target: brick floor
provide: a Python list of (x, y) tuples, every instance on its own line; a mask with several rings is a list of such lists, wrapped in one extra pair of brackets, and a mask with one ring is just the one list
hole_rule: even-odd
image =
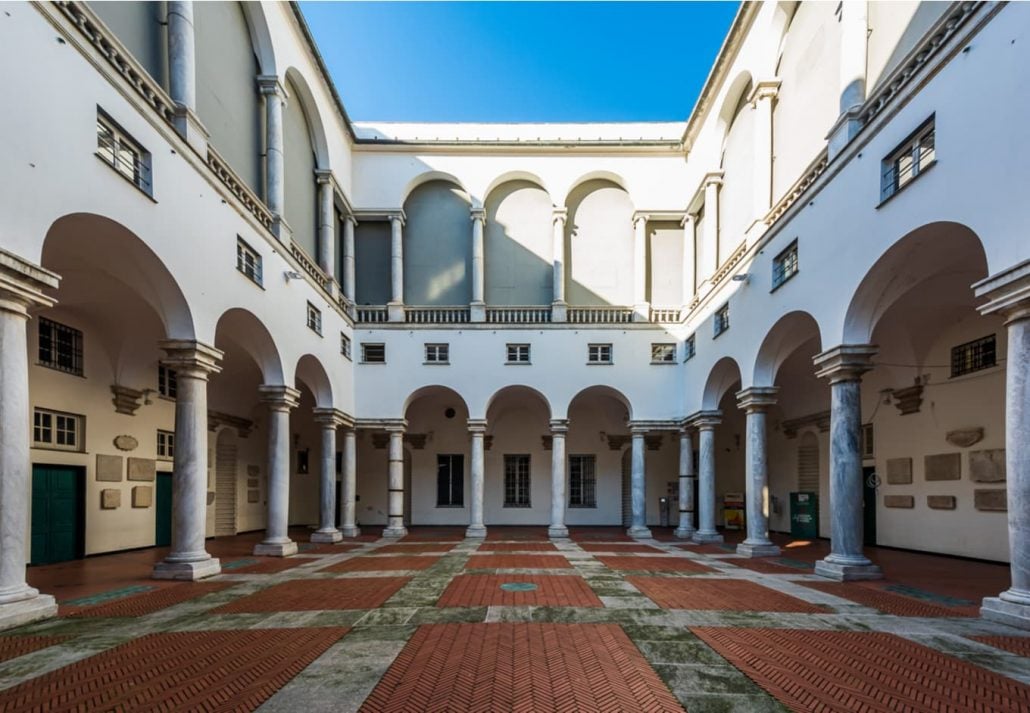
[[(518, 606), (581, 607), (602, 607), (602, 603), (583, 578), (577, 575), (493, 575), (468, 574), (455, 577), (437, 602), (437, 607)], [(525, 583), (537, 585), (533, 591), (507, 591), (500, 588), (505, 583)]]
[(398, 544), (391, 544), (376, 548), (373, 552), (377, 554), (395, 554), (444, 553), (450, 551), (456, 545), (444, 543), (402, 543)]
[(309, 558), (289, 557), (285, 558), (271, 557), (257, 557), (248, 559), (255, 559), (260, 560), (254, 564), (224, 570), (227, 572), (235, 574), (270, 574), (282, 572), (304, 564), (311, 564), (313, 560)]
[(781, 574), (798, 573), (798, 569), (784, 565), (778, 563), (774, 560), (759, 558), (740, 558), (736, 559), (722, 559), (723, 562), (752, 571), (760, 573)]
[(362, 545), (352, 542), (343, 542), (339, 543), (334, 543), (316, 544), (303, 550), (303, 554), (336, 554), (349, 552), (360, 548)]
[(485, 542), (478, 547), (478, 552), (556, 552), (557, 548), (554, 544), (547, 542)]
[(971, 638), (976, 641), (1013, 653), (1026, 657), (1030, 657), (1030, 636), (972, 636)]
[(403, 570), (423, 570), (427, 569), (439, 561), (441, 557), (409, 555), (401, 555), (399, 556), (382, 556), (378, 557), (366, 556), (357, 557), (320, 569), (321, 572), (330, 572), (334, 573)]
[(884, 613), (898, 616), (921, 617), (969, 617), (977, 615), (966, 607), (960, 608), (944, 607), (914, 598), (882, 590), (878, 588), (857, 583), (817, 582), (803, 581), (805, 586), (825, 593), (840, 597), (859, 604), (877, 609)]
[(60, 643), (70, 638), (66, 636), (40, 636), (0, 636), (0, 662), (7, 661)]
[(347, 632), (344, 628), (294, 629), (159, 633), (147, 635), (51, 672), (0, 693), (0, 711), (177, 710), (254, 710)]
[(610, 543), (584, 542), (579, 545), (581, 549), (587, 552), (603, 552), (626, 553), (664, 553), (661, 549), (648, 545), (632, 543)]
[(682, 711), (682, 708), (623, 631), (614, 624), (488, 623), (484, 624), (435, 624), (420, 627), (360, 709), (364, 713), (399, 711)]
[(191, 582), (189, 583), (178, 583), (148, 592), (119, 599), (95, 606), (60, 606), (60, 616), (77, 617), (139, 617), (178, 604), (235, 586), (235, 582)]
[(625, 579), (663, 608), (671, 609), (815, 613), (827, 613), (829, 610), (747, 580), (735, 579), (654, 577), (630, 576)]
[(682, 544), (674, 546), (696, 553), (711, 555), (725, 555), (735, 553), (735, 545), (708, 544), (700, 545), (691, 545)]
[(549, 541), (549, 538), (546, 527), (504, 526), (492, 526), (488, 528), (487, 541), (533, 541), (544, 542)]
[(574, 527), (570, 529), (570, 538), (574, 541), (578, 542), (591, 541), (616, 542), (628, 542), (632, 543), (633, 539), (626, 534), (625, 529), (618, 527)]
[(294, 580), (277, 584), (212, 610), (211, 614), (253, 613), (324, 610), (369, 609), (378, 607), (409, 581), (409, 577), (374, 577), (364, 578)]
[(973, 711), (1027, 711), (1030, 707), (1030, 687), (1018, 682), (888, 633), (764, 629), (692, 628), (694, 633), (763, 688), (794, 711), (860, 711), (869, 713), (895, 711), (954, 713)]
[(567, 569), (573, 567), (564, 556), (553, 554), (528, 555), (511, 554), (483, 554), (470, 556), (465, 569), (550, 569), (554, 568)]
[(410, 528), (408, 534), (400, 540), (406, 542), (432, 541), (439, 542), (459, 542), (463, 540), (465, 536), (465, 527), (430, 527), (418, 527)]
[(704, 573), (710, 573), (716, 571), (694, 560), (683, 557), (665, 557), (631, 555), (627, 556), (599, 556), (595, 558), (611, 569), (626, 571), (673, 572)]

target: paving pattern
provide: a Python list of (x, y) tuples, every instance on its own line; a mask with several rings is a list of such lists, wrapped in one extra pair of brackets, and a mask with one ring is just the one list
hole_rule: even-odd
[(231, 582), (198, 582), (172, 584), (147, 592), (129, 596), (93, 606), (61, 606), (61, 616), (74, 617), (136, 617), (152, 613), (183, 602), (201, 597), (233, 586)]
[(597, 556), (597, 560), (613, 570), (626, 571), (663, 572), (708, 573), (714, 572), (711, 568), (694, 560), (680, 557), (638, 556)]
[(440, 561), (441, 557), (421, 555), (399, 555), (397, 556), (365, 556), (353, 558), (324, 568), (320, 571), (337, 573), (350, 572), (391, 571), (400, 570), (425, 570)]
[(827, 608), (794, 597), (753, 582), (730, 579), (696, 579), (634, 576), (626, 579), (662, 608), (671, 609), (755, 612), (791, 612), (815, 614), (828, 612)]
[(1030, 657), (1030, 636), (972, 636), (973, 640), (1019, 655), (1025, 657)]
[[(514, 574), (510, 575), (490, 575), (470, 574), (455, 577), (439, 600), (438, 607), (463, 607), (496, 606), (514, 607), (525, 606), (556, 607), (602, 607), (602, 602), (581, 576), (540, 576)], [(518, 587), (504, 586), (513, 584), (531, 585), (531, 587)]]
[(311, 611), (318, 611), (348, 609), (370, 609), (378, 607), (407, 583), (408, 577), (378, 577), (363, 579), (356, 578), (346, 579), (296, 580), (276, 584), (213, 610), (213, 614)]
[(879, 588), (861, 583), (805, 582), (805, 586), (861, 604), (895, 616), (934, 617), (976, 616), (967, 608), (947, 608), (910, 597), (890, 592)]
[(18, 658), (25, 655), (63, 642), (66, 637), (46, 636), (0, 636), (0, 662)]
[(569, 569), (573, 567), (568, 560), (559, 554), (526, 555), (512, 554), (483, 554), (470, 557), (467, 565), (467, 569)]

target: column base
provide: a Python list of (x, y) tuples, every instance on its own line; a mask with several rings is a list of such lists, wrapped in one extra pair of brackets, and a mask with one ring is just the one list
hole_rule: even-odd
[(717, 532), (706, 532), (699, 530), (692, 535), (692, 541), (696, 543), (703, 544), (721, 543), (724, 542), (724, 536)]
[(407, 528), (403, 526), (399, 527), (386, 527), (383, 532), (383, 537), (392, 538), (398, 538), (406, 536), (408, 532)]
[(770, 542), (763, 542), (751, 543), (746, 541), (737, 545), (736, 553), (745, 557), (751, 558), (764, 557), (779, 556), (781, 552), (780, 548)]
[(157, 563), (154, 567), (152, 574), (153, 579), (164, 579), (193, 581), (220, 574), (221, 572), (220, 561), (216, 558), (210, 557), (202, 560), (188, 562), (164, 561)]
[(313, 533), (310, 538), (311, 543), (330, 544), (340, 542), (343, 538), (342, 533), (337, 530), (333, 529), (324, 531), (320, 530)]
[(298, 551), (298, 547), (295, 542), (288, 540), (283, 543), (269, 543), (263, 542), (255, 545), (253, 554), (257, 556), (284, 557), (295, 555)]
[(635, 539), (648, 539), (652, 538), (652, 534), (649, 528), (645, 526), (627, 528), (627, 535)]
[(1025, 630), (1030, 630), (1030, 605), (1004, 600), (1003, 595), (998, 597), (988, 597), (983, 599), (980, 614), (983, 619), (1004, 624)]
[(548, 527), (548, 538), (569, 538), (569, 533), (568, 529), (565, 525), (559, 526), (552, 526), (554, 525)]
[(553, 301), (551, 307), (551, 321), (554, 323), (563, 323), (567, 321), (567, 316), (568, 304), (563, 301)]
[[(39, 620), (57, 616), (58, 606), (54, 597), (50, 595), (36, 593), (27, 598), (0, 604), (0, 631), (25, 625)], [(34, 589), (27, 588), (35, 593)]]
[(482, 525), (471, 525), (466, 528), (465, 537), (468, 538), (474, 538), (481, 539), (486, 537), (487, 533), (487, 528)]
[(356, 526), (343, 526), (340, 531), (343, 537), (348, 538), (352, 538), (360, 536), (361, 532), (360, 528)]
[(392, 323), (406, 322), (405, 303), (397, 302), (390, 302), (387, 304), (388, 316), (388, 321)]
[(696, 530), (691, 527), (685, 528), (677, 528), (674, 532), (674, 536), (679, 539), (686, 539), (688, 540), (692, 538)]
[(815, 563), (814, 573), (819, 576), (838, 581), (852, 581), (881, 579), (883, 575), (879, 567), (866, 560), (866, 564), (852, 564), (836, 562), (826, 558)]
[(481, 301), (478, 302), (474, 301), (470, 303), (470, 323), (486, 323), (486, 304)]

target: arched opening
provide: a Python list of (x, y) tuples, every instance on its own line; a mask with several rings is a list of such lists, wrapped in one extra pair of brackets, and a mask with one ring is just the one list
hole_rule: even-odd
[(433, 180), (420, 184), (409, 193), (403, 205), (406, 218), (403, 236), (404, 244), (404, 294), (406, 303), (416, 305), (465, 305), (471, 301), (471, 214), (472, 202), (468, 194), (456, 184), (441, 180)]
[(568, 210), (565, 234), (565, 265), (566, 299), (571, 305), (633, 305), (633, 267), (634, 261), (633, 238), (633, 219), (634, 207), (629, 195), (624, 188), (609, 179), (591, 179), (579, 184), (570, 191), (566, 203)]
[(286, 75), (286, 88), (289, 98), (283, 116), (284, 165), (286, 185), (284, 215), (292, 231), (292, 240), (310, 256), (317, 255), (318, 195), (315, 171), (319, 164), (313, 139), (312, 118), (309, 107), (305, 106), (304, 92), (296, 78), (296, 72), (292, 70)]
[(730, 357), (723, 357), (713, 366), (706, 383), (703, 399), (704, 411), (721, 410), (721, 422), (714, 429), (715, 459), (715, 502), (716, 526), (733, 531), (741, 530), (746, 526), (740, 511), (736, 509), (733, 517), (725, 517), (723, 505), (727, 495), (733, 496), (733, 500), (742, 502), (746, 491), (745, 476), (745, 449), (746, 419), (744, 411), (738, 407), (736, 396), (741, 387), (741, 374), (737, 362)]
[[(624, 468), (623, 455), (629, 453), (629, 429), (627, 423), (631, 416), (629, 402), (623, 394), (607, 386), (594, 386), (580, 391), (570, 402), (568, 409), (568, 432), (566, 438), (566, 498), (566, 524), (571, 526), (580, 525), (627, 525), (626, 516), (630, 511), (626, 493), (629, 487), (629, 468)], [(647, 488), (652, 492), (658, 492), (653, 488)]]
[(543, 525), (549, 523), (551, 496), (550, 408), (547, 402), (536, 390), (522, 386), (509, 386), (495, 393), (488, 402), (485, 461), (484, 513), (487, 525)]
[(719, 195), (719, 225), (718, 264), (723, 264), (733, 253), (744, 239), (745, 232), (753, 220), (757, 218), (754, 214), (754, 163), (766, 159), (755, 155), (754, 139), (755, 129), (755, 113), (748, 102), (753, 85), (750, 75), (744, 74), (736, 79), (727, 95), (725, 104), (719, 122), (724, 128), (721, 162), (723, 181)]
[(470, 509), (470, 443), (468, 427), (469, 410), (463, 398), (452, 389), (441, 386), (426, 386), (410, 395), (405, 408), (407, 451), (407, 476), (411, 482), (405, 486), (406, 495), (410, 500), (409, 514), (413, 525), (468, 525)]
[(520, 179), (500, 184), (488, 194), (485, 203), (486, 218), (485, 239), (485, 300), (487, 304), (506, 305), (546, 305), (552, 301), (553, 293), (552, 245), (553, 235), (552, 225), (553, 207), (550, 195), (539, 184)]
[[(322, 425), (315, 421), (313, 411), (317, 408), (332, 408), (334, 404), (332, 386), (328, 375), (321, 361), (311, 354), (305, 354), (299, 359), (295, 368), (293, 385), (301, 393), (300, 404), (290, 413), (290, 429), (293, 436), (292, 446), (294, 453), (292, 459), (290, 497), (290, 524), (319, 524), (320, 516), (319, 509), (323, 461)], [(331, 459), (334, 471), (330, 476), (333, 480), (336, 476), (335, 467), (337, 456), (333, 453)]]

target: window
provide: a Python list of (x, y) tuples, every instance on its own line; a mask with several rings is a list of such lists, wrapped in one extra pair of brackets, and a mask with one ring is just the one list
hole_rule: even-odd
[(169, 459), (174, 459), (174, 432), (162, 430), (157, 430), (157, 454), (158, 458)]
[(570, 498), (569, 507), (596, 508), (596, 490), (595, 455), (571, 455), (569, 461), (569, 476)]
[(873, 459), (875, 455), (874, 446), (875, 448), (873, 425), (872, 423), (862, 424), (861, 438), (862, 455), (863, 459)]
[(530, 361), (530, 345), (521, 343), (510, 343), (506, 345), (507, 359), (507, 364), (528, 364)]
[(311, 303), (307, 302), (306, 321), (308, 328), (320, 336), (322, 335), (322, 319), (320, 310)]
[(83, 447), (84, 416), (36, 408), (34, 412), (33, 427), (33, 440), (35, 446), (73, 451), (82, 451)]
[(158, 369), (158, 390), (160, 395), (172, 399), (176, 398), (177, 394), (177, 375), (174, 369), (159, 364)]
[(362, 363), (385, 363), (385, 344), (381, 343), (361, 343)]
[(684, 362), (688, 361), (696, 355), (696, 342), (695, 335), (692, 334), (687, 337), (684, 343)]
[(651, 343), (651, 363), (655, 364), (674, 363), (676, 356), (676, 343)]
[(593, 364), (612, 364), (612, 344), (590, 344), (588, 347), (588, 363)]
[(437, 507), (463, 507), (464, 482), (463, 455), (459, 454), (448, 455), (438, 454), (437, 458), (438, 464), (437, 487)]
[(83, 376), (83, 335), (81, 331), (45, 318), (39, 318), (38, 348), (38, 363), (43, 366), (79, 376)]
[(260, 254), (248, 244), (239, 237), (237, 240), (237, 270), (260, 287), (263, 283), (262, 258)]
[(514, 455), (504, 454), (504, 508), (530, 508), (530, 455)]
[(449, 364), (449, 345), (444, 343), (425, 343), (425, 363), (430, 364)]
[(351, 339), (345, 334), (341, 332), (341, 344), (340, 348), (341, 354), (349, 360), (352, 358), (352, 346)]
[(798, 256), (798, 247), (796, 239), (787, 248), (774, 258), (773, 262), (772, 285), (772, 290), (775, 290), (797, 273), (799, 269)]
[(147, 194), (151, 194), (151, 156), (144, 149), (102, 112), (98, 110), (96, 125), (97, 131), (97, 150), (96, 155), (131, 183)]
[(994, 334), (954, 347), (951, 352), (951, 377), (955, 377), (996, 366), (997, 362), (996, 338)]
[(935, 163), (935, 128), (934, 117), (932, 117), (908, 138), (885, 159), (882, 164), (881, 201), (889, 198), (907, 185)]
[(729, 328), (729, 306), (728, 303), (720, 308), (714, 315), (714, 337), (718, 337)]

